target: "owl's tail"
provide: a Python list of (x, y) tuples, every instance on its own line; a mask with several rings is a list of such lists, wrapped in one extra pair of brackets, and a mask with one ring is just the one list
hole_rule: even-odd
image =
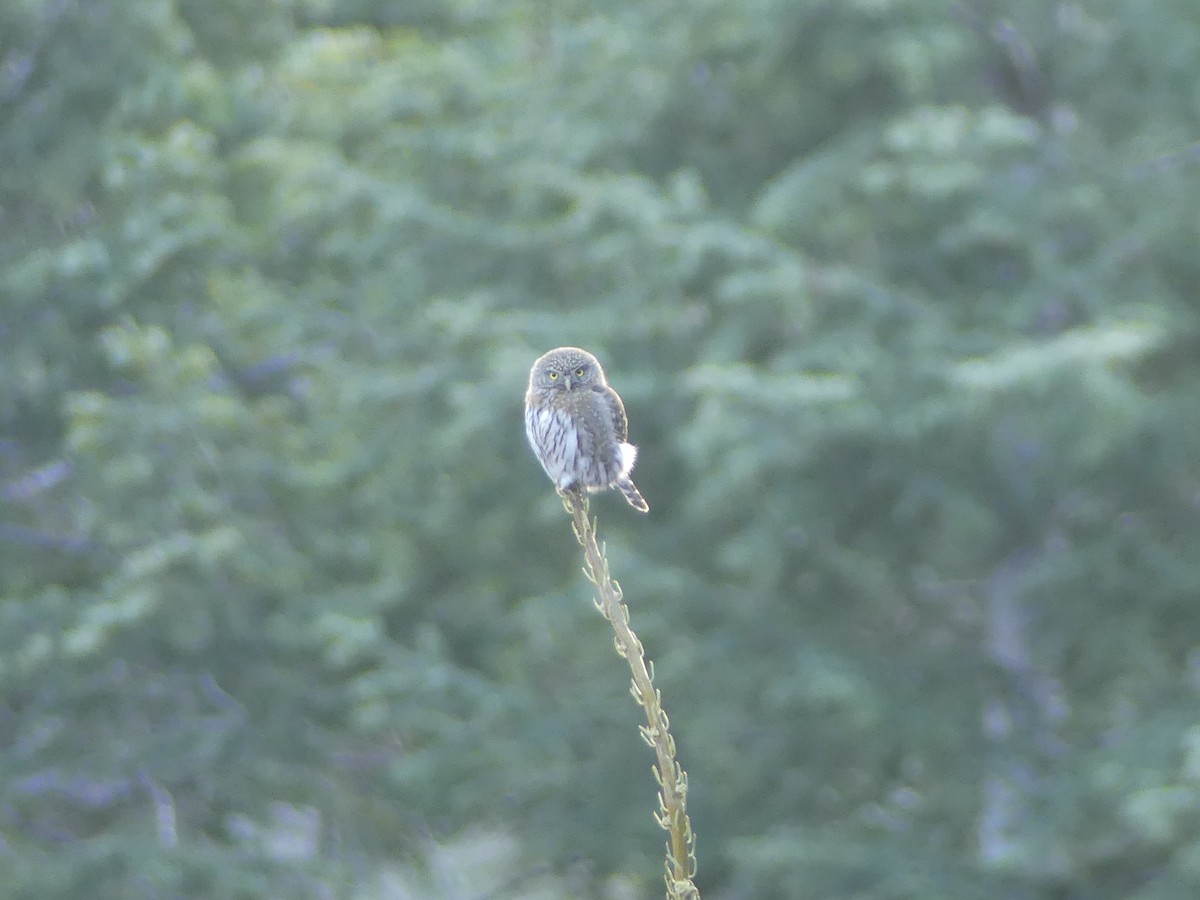
[(641, 512), (645, 513), (649, 511), (649, 505), (631, 479), (627, 476), (622, 476), (615, 482), (615, 486), (619, 489), (629, 504), (635, 509)]

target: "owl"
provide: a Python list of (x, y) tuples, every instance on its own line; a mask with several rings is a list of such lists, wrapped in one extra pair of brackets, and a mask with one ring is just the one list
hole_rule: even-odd
[(644, 513), (650, 508), (629, 476), (636, 458), (636, 447), (627, 442), (627, 418), (620, 396), (609, 386), (599, 362), (592, 354), (574, 347), (563, 347), (546, 352), (532, 366), (525, 401), (525, 424), (527, 436), (535, 454), (548, 475), (560, 491), (583, 489), (592, 492), (614, 487), (620, 491), (631, 506)]

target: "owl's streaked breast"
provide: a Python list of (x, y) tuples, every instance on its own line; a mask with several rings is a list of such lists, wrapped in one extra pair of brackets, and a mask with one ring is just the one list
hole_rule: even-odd
[(545, 470), (557, 487), (564, 490), (576, 479), (581, 451), (579, 437), (573, 418), (569, 411), (560, 404), (548, 404), (540, 406), (529, 406), (526, 410), (525, 420), (527, 436)]

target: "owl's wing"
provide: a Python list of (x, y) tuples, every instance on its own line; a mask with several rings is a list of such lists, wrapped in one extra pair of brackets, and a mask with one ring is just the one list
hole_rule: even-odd
[(627, 440), (627, 416), (621, 398), (611, 387), (605, 385), (596, 387), (603, 398), (610, 414), (614, 432), (617, 442), (622, 443)]

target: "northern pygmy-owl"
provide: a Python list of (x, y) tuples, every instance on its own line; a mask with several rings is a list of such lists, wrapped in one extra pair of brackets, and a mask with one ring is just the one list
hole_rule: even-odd
[(560, 492), (581, 488), (592, 492), (615, 487), (636, 510), (647, 512), (649, 507), (629, 476), (636, 458), (636, 447), (627, 442), (627, 418), (620, 396), (608, 385), (601, 365), (592, 354), (574, 347), (561, 347), (544, 354), (532, 366), (525, 402), (525, 422), (527, 437), (540, 463)]

